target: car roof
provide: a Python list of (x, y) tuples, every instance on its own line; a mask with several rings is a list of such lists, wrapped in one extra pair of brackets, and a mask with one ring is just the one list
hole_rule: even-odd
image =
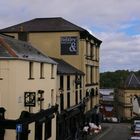
[(140, 140), (140, 137), (134, 136), (133, 136), (128, 140)]

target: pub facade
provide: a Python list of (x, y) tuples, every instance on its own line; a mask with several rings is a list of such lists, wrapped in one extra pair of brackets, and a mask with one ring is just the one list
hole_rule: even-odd
[[(57, 74), (58, 78), (57, 79), (57, 86), (56, 95), (58, 95), (58, 101), (63, 99), (63, 105), (62, 102), (58, 102), (59, 108), (63, 109), (59, 115), (57, 121), (62, 122), (60, 121), (66, 119), (70, 118), (68, 122), (69, 124), (72, 116), (72, 124), (76, 125), (77, 119), (78, 121), (82, 113), (84, 114), (83, 118), (84, 122), (90, 121), (93, 108), (99, 106), (99, 54), (100, 46), (102, 41), (95, 37), (86, 30), (60, 17), (54, 18), (38, 18), (22, 23), (0, 30), (1, 33), (7, 34), (12, 36), (17, 39), (26, 41), (32, 44), (42, 52), (50, 57), (53, 57), (57, 59), (60, 59), (71, 65), (73, 67), (77, 69), (72, 76), (67, 72), (66, 75), (65, 70), (61, 73)], [(63, 138), (64, 132), (63, 130), (59, 129), (60, 132), (57, 134), (62, 134), (61, 138)], [(71, 81), (70, 88), (66, 83), (70, 83), (66, 81)], [(78, 74), (77, 70), (81, 72), (82, 74)], [(77, 112), (79, 116), (79, 117), (75, 117)], [(70, 129), (72, 130), (76, 129), (76, 127)], [(62, 83), (65, 83), (63, 86), (62, 87)], [(60, 68), (66, 68), (65, 66)], [(61, 126), (64, 123), (60, 123)], [(82, 121), (78, 122), (81, 123)], [(67, 133), (64, 134), (67, 135)]]

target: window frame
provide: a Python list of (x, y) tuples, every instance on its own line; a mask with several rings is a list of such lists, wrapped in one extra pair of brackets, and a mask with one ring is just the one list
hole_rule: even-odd
[(32, 80), (34, 79), (34, 62), (30, 61), (29, 64), (29, 78), (27, 79)]
[(44, 64), (42, 61), (40, 64), (40, 79), (45, 79), (44, 74), (44, 67), (45, 69)]

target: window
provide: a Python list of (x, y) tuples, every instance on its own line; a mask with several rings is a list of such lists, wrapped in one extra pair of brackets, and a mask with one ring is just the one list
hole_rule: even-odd
[(96, 88), (96, 95), (98, 95), (98, 88)]
[(89, 83), (89, 67), (90, 66), (86, 65), (86, 83)]
[(0, 64), (0, 80), (3, 80), (2, 76), (2, 72), (1, 63)]
[(51, 78), (54, 79), (54, 64), (51, 64)]
[(92, 88), (90, 93), (92, 97), (93, 95), (94, 97), (94, 88)]
[(53, 107), (54, 103), (54, 89), (52, 89), (51, 92), (51, 104)]
[(61, 93), (60, 96), (60, 110), (61, 112), (64, 108), (64, 100), (63, 93)]
[(80, 84), (80, 88), (82, 88), (82, 76), (80, 76), (80, 82), (81, 80)]
[(90, 44), (90, 56), (92, 60), (93, 58), (94, 54), (93, 50), (94, 52), (93, 48), (93, 44)]
[(90, 82), (93, 83), (93, 66), (90, 66)]
[(97, 55), (98, 51), (97, 53), (97, 47), (95, 47), (95, 59), (97, 62)]
[(78, 91), (76, 89), (75, 98), (75, 102), (77, 106), (78, 103)]
[(64, 83), (64, 78), (61, 74), (60, 79), (60, 89), (63, 89)]
[(67, 90), (70, 90), (70, 76), (67, 76)]
[(80, 88), (80, 100), (82, 100), (82, 90)]
[(34, 79), (33, 76), (33, 62), (29, 62), (29, 79)]
[(44, 63), (40, 63), (40, 79), (44, 79)]
[(86, 91), (86, 97), (90, 96), (89, 95), (89, 93), (87, 89)]
[(67, 95), (67, 106), (69, 109), (70, 105), (70, 92), (68, 92)]

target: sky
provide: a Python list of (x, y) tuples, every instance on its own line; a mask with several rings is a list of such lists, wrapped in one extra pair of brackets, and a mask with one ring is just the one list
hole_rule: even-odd
[(102, 43), (100, 47), (100, 72), (112, 71), (119, 70), (126, 70), (135, 71), (140, 70), (140, 63), (139, 59), (140, 53), (140, 0), (4, 0), (0, 0), (0, 29), (13, 25), (30, 20), (35, 18), (56, 17), (62, 17), (71, 22), (86, 29), (91, 33), (98, 39), (102, 40)]

